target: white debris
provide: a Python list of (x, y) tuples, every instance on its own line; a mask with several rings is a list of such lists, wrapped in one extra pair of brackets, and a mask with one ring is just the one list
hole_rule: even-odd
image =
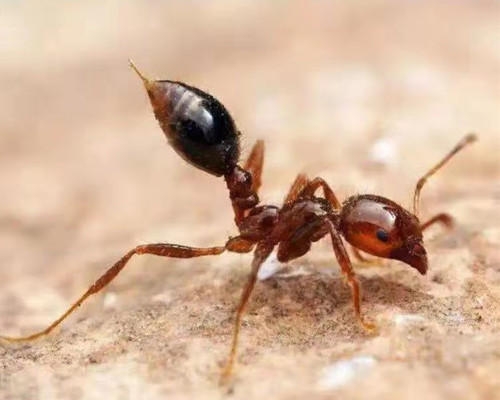
[(281, 264), (278, 260), (276, 254), (276, 252), (272, 252), (269, 256), (263, 263), (258, 273), (258, 279), (262, 281), (267, 279), (271, 277), (278, 271), (281, 269)]
[(115, 307), (117, 300), (117, 296), (115, 293), (111, 292), (106, 292), (106, 293), (103, 300), (103, 308), (106, 309), (110, 309)]
[(394, 165), (397, 161), (398, 156), (397, 152), (397, 148), (394, 138), (387, 136), (385, 136), (380, 138), (374, 142), (370, 149), (369, 157), (371, 162), (385, 166), (389, 166)]
[(461, 313), (458, 311), (452, 311), (448, 313), (447, 318), (450, 321), (456, 324), (460, 324), (465, 322), (466, 320), (465, 316)]
[(425, 319), (423, 316), (416, 314), (397, 314), (393, 316), (394, 323), (398, 326), (404, 326), (412, 324), (417, 324), (421, 323), (425, 321)]
[(373, 356), (359, 356), (346, 360), (341, 360), (325, 368), (322, 373), (319, 383), (320, 387), (324, 389), (333, 389), (344, 385), (359, 375), (368, 373), (375, 365), (377, 361)]
[(437, 97), (442, 96), (447, 93), (448, 82), (447, 81), (447, 76), (436, 69), (423, 65), (414, 65), (411, 67), (405, 67), (399, 71), (398, 78), (401, 79), (401, 83), (405, 90), (413, 96), (421, 95), (429, 97), (433, 96)]
[(259, 270), (258, 275), (258, 279), (261, 281), (271, 278), (273, 276), (284, 279), (297, 277), (302, 276), (310, 275), (311, 273), (310, 269), (299, 265), (295, 265), (291, 268), (287, 268), (287, 265), (282, 263), (277, 259), (276, 250), (270, 254), (270, 255), (264, 262)]
[(159, 302), (164, 304), (167, 305), (171, 303), (173, 298), (171, 292), (167, 291), (160, 293), (153, 296), (152, 299), (155, 302)]
[(277, 274), (276, 273), (277, 277), (286, 279), (289, 278), (295, 278), (295, 277), (311, 275), (311, 271), (308, 269), (302, 266), (298, 266), (289, 272), (281, 272)]

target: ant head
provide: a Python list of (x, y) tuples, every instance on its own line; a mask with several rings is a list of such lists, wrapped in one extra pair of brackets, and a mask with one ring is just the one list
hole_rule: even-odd
[(379, 257), (395, 259), (402, 261), (416, 269), (422, 274), (426, 273), (428, 266), (427, 255), (423, 243), (422, 234), (418, 218), (391, 200), (379, 196), (369, 195), (362, 195), (349, 198), (344, 204), (340, 217), (340, 228), (345, 238), (350, 244), (363, 251)]
[(143, 76), (131, 61), (131, 66), (142, 80), (149, 96), (156, 117), (170, 144), (179, 155), (192, 165), (216, 176), (221, 176), (231, 171), (238, 161), (240, 148), (239, 143), (239, 133), (236, 128), (233, 119), (223, 105), (211, 95), (198, 89), (179, 82), (164, 80), (151, 80)]
[(404, 262), (416, 269), (422, 274), (426, 273), (428, 266), (426, 251), (423, 245), (421, 225), (417, 217), (421, 190), (427, 180), (439, 170), (455, 155), (464, 148), (477, 140), (476, 135), (471, 133), (463, 137), (444, 158), (419, 179), (415, 189), (413, 205), (413, 214), (403, 208), (391, 200), (379, 196), (369, 195), (354, 196), (348, 199), (344, 204), (341, 212), (339, 225), (342, 232), (347, 241), (354, 246), (370, 254), (380, 257), (396, 259)]

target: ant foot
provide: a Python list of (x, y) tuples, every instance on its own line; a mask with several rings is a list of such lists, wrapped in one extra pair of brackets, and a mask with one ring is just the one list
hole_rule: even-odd
[(384, 260), (379, 258), (373, 258), (367, 259), (369, 258), (363, 258), (365, 259), (356, 261), (356, 265), (362, 268), (378, 267), (382, 267), (386, 264)]
[(375, 334), (378, 332), (378, 328), (376, 324), (372, 322), (369, 322), (360, 317), (359, 316), (359, 321), (361, 325), (366, 332), (370, 334)]
[(221, 373), (219, 380), (219, 386), (224, 387), (226, 387), (230, 392), (232, 385), (233, 380), (233, 376), (232, 372), (233, 368), (232, 363), (227, 363), (222, 370)]

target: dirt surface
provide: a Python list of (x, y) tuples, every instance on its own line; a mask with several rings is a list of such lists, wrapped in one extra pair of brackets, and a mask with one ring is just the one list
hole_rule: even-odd
[(236, 232), (224, 182), (188, 166), (168, 147), (154, 119), (142, 86), (126, 65), (130, 56), (150, 76), (183, 80), (212, 92), (230, 109), (244, 135), (244, 151), (259, 137), (267, 142), (262, 202), (279, 204), (297, 172), (323, 176), (342, 198), (354, 193), (379, 193), (409, 206), (415, 181), (466, 132), (477, 131), (480, 141), (458, 157), (424, 188), (422, 210), (426, 217), (445, 210), (456, 216), (456, 228), (448, 233), (437, 227), (425, 234), (431, 269), (425, 277), (397, 261), (358, 270), (363, 287), (363, 311), (380, 326), (377, 335), (366, 334), (354, 320), (350, 298), (327, 240), (315, 245), (312, 252), (258, 284), (244, 321), (234, 385), (229, 394), (217, 386), (220, 365), (228, 353), (234, 311), (252, 256), (231, 254), (194, 260), (168, 260), (147, 256), (135, 258), (106, 291), (88, 302), (51, 336), (30, 345), (0, 345), (0, 399), (333, 399), (500, 399), (500, 229), (498, 218), (500, 195), (500, 67), (498, 2), (357, 2), (186, 2), (145, 2), (140, 6), (116, 1), (68, 3), (35, 1), (2, 3), (0, 23), (0, 332), (12, 335), (29, 333), (50, 323), (112, 263), (135, 244), (156, 241), (195, 245), (219, 245)]

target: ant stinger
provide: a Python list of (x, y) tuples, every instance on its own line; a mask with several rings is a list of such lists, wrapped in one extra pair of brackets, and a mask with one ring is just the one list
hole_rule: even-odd
[[(353, 246), (355, 256), (362, 257), (358, 250), (380, 257), (400, 260), (424, 275), (429, 268), (422, 233), (429, 226), (438, 222), (451, 226), (452, 218), (443, 212), (421, 224), (418, 216), (420, 192), (425, 182), (459, 151), (477, 139), (474, 134), (467, 135), (435, 166), (418, 181), (414, 195), (412, 213), (385, 197), (369, 194), (353, 196), (341, 203), (327, 183), (320, 177), (309, 179), (303, 174), (298, 175), (280, 207), (272, 205), (259, 205), (258, 191), (261, 184), (264, 150), (264, 142), (257, 141), (245, 163), (241, 167), (238, 162), (240, 154), (239, 133), (231, 116), (222, 104), (210, 94), (181, 82), (165, 80), (151, 80), (143, 76), (131, 61), (131, 66), (143, 81), (157, 119), (172, 148), (188, 163), (214, 176), (225, 178), (239, 234), (226, 242), (224, 246), (198, 248), (166, 243), (142, 244), (130, 250), (101, 276), (63, 315), (42, 331), (23, 337), (0, 336), (4, 341), (13, 342), (30, 341), (48, 334), (89, 297), (107, 286), (135, 254), (151, 254), (164, 257), (187, 258), (221, 254), (225, 251), (244, 253), (254, 251), (250, 274), (237, 308), (230, 351), (222, 375), (224, 381), (231, 375), (235, 360), (243, 312), (256, 282), (259, 268), (276, 246), (278, 261), (285, 262), (298, 258), (309, 251), (312, 243), (329, 235), (335, 256), (350, 287), (355, 315), (362, 327), (368, 331), (374, 331), (375, 325), (364, 318), (361, 311), (360, 286), (341, 237)], [(323, 196), (315, 194), (321, 187)]]

